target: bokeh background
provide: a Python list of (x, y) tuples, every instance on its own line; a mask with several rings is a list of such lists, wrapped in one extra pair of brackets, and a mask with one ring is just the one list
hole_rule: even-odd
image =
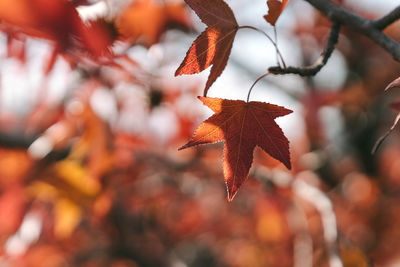
[[(375, 154), (371, 154), (372, 146), (391, 126), (398, 112), (388, 106), (400, 96), (396, 89), (384, 93), (383, 88), (400, 75), (400, 65), (371, 41), (347, 28), (342, 28), (337, 48), (325, 67), (313, 78), (304, 78), (293, 75), (268, 76), (257, 84), (251, 96), (252, 100), (274, 103), (292, 109), (294, 113), (277, 120), (290, 141), (293, 170), (289, 171), (260, 150), (255, 151), (255, 159), (248, 179), (232, 202), (227, 202), (222, 170), (222, 144), (215, 144), (178, 151), (179, 147), (186, 143), (199, 123), (212, 113), (195, 98), (202, 93), (209, 70), (194, 76), (174, 77), (175, 72), (191, 43), (205, 27), (183, 1), (136, 0), (132, 1), (1, 0), (0, 8), (0, 266), (249, 266), (400, 266), (400, 137), (397, 129), (390, 134)], [(324, 50), (331, 23), (303, 0), (292, 0), (277, 22), (278, 44), (287, 65), (302, 66), (312, 64)], [(227, 67), (209, 91), (208, 96), (244, 100), (252, 83), (271, 66), (276, 64), (275, 49), (261, 33), (243, 29), (238, 32)], [(273, 28), (262, 18), (268, 11), (265, 1), (229, 0), (229, 4), (240, 25), (253, 25), (273, 36)], [(374, 1), (350, 1), (335, 1), (350, 11), (375, 20), (400, 4), (396, 0)], [(384, 31), (395, 40), (400, 40), (399, 24), (395, 23)]]

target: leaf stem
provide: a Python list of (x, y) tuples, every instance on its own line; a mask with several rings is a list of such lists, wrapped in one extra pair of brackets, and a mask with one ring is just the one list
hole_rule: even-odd
[[(282, 55), (277, 45), (277, 42), (272, 39), (267, 33), (255, 27), (246, 25), (244, 26), (239, 26), (238, 30), (239, 29), (249, 29), (254, 30), (262, 34), (267, 37), (270, 42), (274, 45), (276, 52), (282, 62), (283, 65), (286, 70), (286, 65)], [(275, 27), (274, 28), (275, 30)]]
[[(277, 33), (275, 25), (273, 26), (274, 32), (274, 39), (276, 46), (278, 46)], [(276, 51), (276, 57), (277, 65), (280, 66), (281, 66), (278, 55), (278, 51)]]
[(252, 91), (252, 90), (257, 83), (258, 82), (262, 79), (270, 74), (270, 72), (263, 74), (257, 78), (250, 88), (248, 92), (247, 98), (246, 102), (249, 102), (250, 95)]
[(280, 55), (280, 59), (284, 69), (287, 69), (286, 64), (278, 48), (278, 36), (276, 28), (276, 26), (273, 26), (274, 32), (274, 36), (276, 47), (276, 52), (278, 64), (280, 66), (278, 55)]

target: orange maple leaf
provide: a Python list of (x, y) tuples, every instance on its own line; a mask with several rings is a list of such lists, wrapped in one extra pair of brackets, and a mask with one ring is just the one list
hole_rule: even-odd
[(213, 65), (204, 90), (204, 96), (206, 95), (209, 88), (222, 73), (227, 63), (231, 51), (234, 38), (239, 27), (232, 11), (228, 5), (222, 0), (184, 0), (196, 13), (199, 17), (208, 27), (196, 39), (188, 51), (183, 61), (175, 73), (175, 76), (186, 74), (193, 74), (198, 73)]
[(269, 10), (268, 9), (268, 14), (264, 16), (265, 20), (271, 24), (273, 26), (275, 26), (276, 22), (288, 3), (290, 1), (288, 0), (282, 0), (282, 2), (277, 0), (268, 0), (267, 3)]
[(198, 97), (203, 103), (216, 113), (206, 120), (198, 127), (190, 141), (178, 150), (201, 144), (225, 141), (224, 149), (223, 170), (228, 192), (228, 200), (231, 201), (244, 181), (246, 180), (252, 163), (253, 155), (253, 151), (256, 146), (260, 147), (267, 153), (284, 164), (289, 169), (291, 168), (289, 148), (289, 141), (284, 135), (281, 129), (274, 120), (278, 117), (290, 114), (292, 111), (283, 107), (267, 103), (259, 102), (246, 102), (238, 100), (229, 100), (217, 98)]

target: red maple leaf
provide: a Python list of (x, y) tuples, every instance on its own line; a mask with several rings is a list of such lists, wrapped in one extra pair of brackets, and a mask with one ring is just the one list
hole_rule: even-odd
[(229, 100), (217, 98), (198, 97), (203, 103), (216, 113), (206, 120), (198, 127), (190, 141), (178, 150), (201, 144), (225, 141), (224, 152), (223, 167), (224, 175), (228, 191), (228, 200), (231, 201), (237, 192), (239, 188), (247, 178), (253, 159), (253, 150), (257, 145), (274, 158), (280, 161), (289, 169), (291, 168), (289, 148), (289, 142), (280, 128), (273, 119), (290, 114), (292, 111), (283, 107), (267, 103), (259, 102), (246, 102), (238, 100)]
[(176, 71), (175, 76), (186, 74), (193, 74), (198, 73), (213, 65), (204, 90), (204, 96), (210, 87), (223, 71), (228, 61), (232, 46), (236, 33), (239, 28), (233, 13), (229, 6), (222, 0), (184, 0), (196, 13), (199, 17), (208, 27), (197, 38), (193, 43), (180, 66)]
[(290, 1), (288, 0), (282, 0), (282, 2), (277, 0), (268, 0), (267, 3), (269, 10), (268, 9), (268, 14), (264, 16), (265, 20), (271, 24), (273, 26), (275, 26), (276, 22), (288, 3)]

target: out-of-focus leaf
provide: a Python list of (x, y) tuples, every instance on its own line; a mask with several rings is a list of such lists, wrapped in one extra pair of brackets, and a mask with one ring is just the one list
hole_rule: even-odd
[(61, 178), (62, 178), (70, 184), (85, 194), (92, 196), (96, 195), (101, 189), (101, 185), (98, 180), (90, 176), (88, 170), (84, 167), (79, 164), (79, 163), (72, 160), (64, 160), (64, 161), (57, 163), (56, 167), (57, 171)]
[(106, 21), (102, 19), (98, 19), (96, 20), (87, 22), (81, 29), (81, 38), (84, 43), (86, 48), (93, 56), (98, 57), (112, 57), (112, 52), (111, 47), (117, 36), (117, 34), (113, 24)]
[(7, 23), (12, 27), (17, 27), (24, 32), (30, 35), (55, 40), (61, 50), (67, 49), (71, 44), (73, 35), (79, 36), (78, 28), (83, 24), (76, 10), (68, 1), (60, 0), (49, 1), (47, 0), (5, 0), (0, 2), (0, 19)]
[(55, 246), (51, 244), (42, 244), (33, 247), (26, 252), (22, 257), (18, 257), (14, 258), (10, 261), (11, 266), (30, 266), (34, 267), (41, 266), (63, 266), (68, 265), (66, 257), (67, 257), (66, 252), (59, 248), (60, 247)]
[(343, 266), (348, 267), (368, 267), (372, 265), (370, 263), (364, 252), (355, 246), (349, 245), (351, 244), (346, 244), (342, 243), (341, 245), (340, 243), (340, 257), (343, 263)]
[(182, 3), (177, 3), (159, 2), (152, 0), (138, 0), (140, 1), (135, 1), (128, 7), (122, 13), (116, 20), (116, 25), (119, 32), (124, 36), (134, 41), (145, 45), (146, 46), (150, 46), (158, 42), (161, 36), (168, 26), (175, 24), (187, 28), (191, 26), (191, 23), (188, 15)]
[(17, 230), (22, 220), (24, 213), (24, 205), (26, 201), (26, 198), (24, 190), (21, 186), (17, 185), (9, 188), (3, 193), (0, 196), (0, 240), (6, 236), (11, 234)]
[(34, 198), (39, 199), (43, 201), (48, 201), (52, 202), (54, 200), (58, 197), (59, 193), (58, 189), (56, 187), (44, 182), (40, 181), (37, 181), (30, 185), (28, 189), (29, 192)]
[(20, 150), (4, 149), (0, 148), (0, 186), (11, 184), (21, 181), (25, 179), (30, 167), (31, 167), (33, 162), (25, 151)]
[(54, 210), (55, 218), (54, 233), (57, 238), (61, 239), (68, 238), (77, 226), (82, 216), (82, 212), (79, 206), (67, 199), (61, 198), (55, 203)]

